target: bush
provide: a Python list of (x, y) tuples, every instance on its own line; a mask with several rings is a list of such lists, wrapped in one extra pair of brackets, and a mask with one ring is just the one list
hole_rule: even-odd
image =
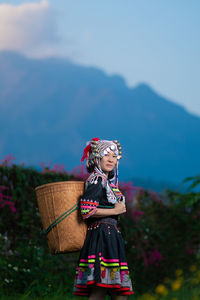
[(15, 165), (10, 166), (6, 165), (0, 165), (0, 180), (1, 184), (0, 197), (1, 220), (0, 225), (0, 267), (1, 271), (0, 276), (1, 281), (0, 290), (2, 294), (23, 293), (30, 288), (33, 295), (46, 295), (50, 292), (56, 291), (58, 287), (63, 286), (66, 293), (72, 290), (72, 286), (75, 273), (75, 269), (78, 253), (57, 256), (50, 255), (46, 240), (45, 238), (40, 236), (40, 231), (42, 227), (41, 221), (37, 206), (36, 197), (34, 187), (47, 183), (69, 180), (75, 180), (74, 176), (69, 176), (66, 172), (60, 173), (51, 171), (47, 169), (40, 172), (33, 169)]
[[(42, 225), (38, 210), (34, 188), (40, 185), (52, 182), (81, 179), (87, 175), (82, 168), (75, 168), (76, 177), (68, 174), (62, 167), (51, 169), (42, 165), (43, 169), (39, 172), (32, 168), (10, 164), (6, 161), (0, 167), (0, 206), (1, 212), (0, 233), (0, 294), (11, 295), (18, 293), (28, 293), (32, 296), (38, 296), (43, 297), (55, 294), (58, 289), (69, 295), (68, 300), (72, 295), (72, 290), (76, 264), (79, 253), (70, 254), (50, 255), (46, 240), (39, 235)], [(180, 194), (175, 191), (166, 191), (161, 196), (152, 191), (147, 191), (142, 188), (135, 187), (130, 183), (121, 183), (120, 186), (127, 198), (127, 214), (120, 217), (119, 223), (125, 242), (127, 256), (134, 283), (134, 288), (138, 293), (142, 293), (157, 286), (163, 278), (168, 277), (180, 268), (187, 272), (188, 266), (195, 263), (199, 259), (200, 229), (200, 210), (199, 193), (189, 192), (185, 194)], [(199, 182), (199, 177), (188, 179), (193, 181), (193, 186)]]
[[(127, 250), (127, 258), (135, 279), (135, 289), (140, 292), (154, 288), (163, 278), (168, 277), (175, 272), (175, 269), (182, 268), (187, 274), (188, 266), (195, 262), (199, 259), (200, 231), (200, 193), (195, 193), (191, 191), (185, 194), (181, 194), (175, 191), (166, 190), (162, 196), (152, 191), (146, 191), (141, 188), (136, 188), (132, 187), (132, 195), (130, 195), (130, 183), (128, 189), (126, 184), (124, 192), (127, 196), (127, 205), (128, 207), (126, 217), (121, 218), (121, 227), (125, 241)], [(196, 181), (200, 182), (198, 178), (188, 178), (194, 181), (191, 187), (196, 186)], [(127, 193), (129, 190), (129, 196)]]

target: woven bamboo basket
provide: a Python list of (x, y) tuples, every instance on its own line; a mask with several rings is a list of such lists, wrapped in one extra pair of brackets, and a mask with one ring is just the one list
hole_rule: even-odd
[[(61, 181), (42, 185), (35, 188), (39, 211), (44, 229), (45, 229), (53, 222), (59, 217), (74, 206), (75, 206), (80, 197), (83, 193), (84, 189), (84, 181)], [(82, 248), (85, 238), (87, 229), (87, 225), (83, 220), (80, 214), (80, 210), (76, 209), (48, 232), (47, 237), (48, 244), (51, 254), (65, 253), (78, 251)]]

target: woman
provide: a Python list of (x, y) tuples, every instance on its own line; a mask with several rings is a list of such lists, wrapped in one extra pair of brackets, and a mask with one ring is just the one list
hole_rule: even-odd
[(126, 260), (123, 239), (117, 225), (118, 216), (126, 212), (125, 201), (124, 197), (118, 188), (118, 161), (121, 157), (121, 147), (118, 141), (113, 141), (101, 140), (98, 138), (94, 138), (89, 143), (84, 150), (82, 160), (86, 159), (88, 172), (92, 174), (87, 178), (85, 190), (81, 198), (80, 204), (82, 217), (87, 221), (88, 229), (84, 245), (80, 253), (78, 265), (76, 269), (76, 273), (74, 285), (74, 295), (85, 296), (89, 296), (89, 300), (100, 300), (104, 299), (107, 293), (111, 295), (112, 300), (116, 299), (120, 295), (123, 297), (119, 299), (127, 299), (127, 295), (133, 294), (132, 285)]

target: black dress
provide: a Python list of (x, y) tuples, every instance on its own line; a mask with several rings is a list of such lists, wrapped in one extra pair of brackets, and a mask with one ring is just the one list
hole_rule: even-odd
[(106, 193), (106, 189), (104, 186), (102, 177), (98, 176), (96, 180), (90, 180), (87, 184), (87, 186), (81, 199), (81, 213), (84, 219), (86, 219), (88, 225), (88, 229), (83, 248), (81, 250), (75, 276), (73, 295), (85, 296), (89, 296), (90, 289), (91, 285), (95, 285), (109, 289), (114, 289), (118, 295), (128, 295), (133, 294), (132, 286), (125, 254), (124, 243), (120, 232), (117, 226), (117, 222), (118, 216), (112, 216), (101, 218), (90, 218), (96, 211), (98, 207), (114, 208), (112, 203), (108, 202)]

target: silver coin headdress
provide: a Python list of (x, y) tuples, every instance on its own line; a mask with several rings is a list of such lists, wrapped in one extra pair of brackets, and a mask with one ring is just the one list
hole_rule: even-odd
[[(106, 187), (107, 197), (109, 202), (114, 203), (116, 202), (116, 197), (115, 197), (111, 188), (110, 184), (112, 184), (118, 188), (118, 167), (119, 161), (122, 157), (122, 153), (121, 148), (122, 150), (120, 143), (116, 140), (111, 141), (107, 140), (101, 140), (98, 138), (93, 138), (92, 140), (88, 142), (83, 152), (83, 155), (81, 161), (87, 160), (87, 166), (91, 171), (92, 172), (96, 174), (103, 175), (107, 177), (101, 168), (101, 158), (105, 155), (109, 153), (111, 151), (113, 151), (117, 157), (117, 162), (114, 168), (111, 172), (110, 175), (107, 180)], [(109, 185), (108, 180), (110, 183)]]
[(118, 160), (122, 158), (122, 153), (121, 148), (122, 150), (120, 143), (116, 140), (111, 141), (107, 140), (101, 140), (98, 138), (93, 138), (92, 140), (88, 142), (83, 152), (83, 155), (81, 161), (87, 160), (87, 166), (89, 167), (95, 165), (95, 159), (97, 158), (101, 158), (105, 155), (109, 153), (111, 151), (113, 151), (117, 157)]

